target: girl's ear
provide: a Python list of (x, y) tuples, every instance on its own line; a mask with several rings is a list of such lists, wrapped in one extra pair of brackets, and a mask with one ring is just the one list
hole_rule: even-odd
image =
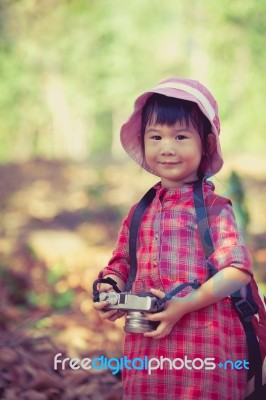
[(207, 147), (206, 152), (205, 154), (209, 155), (213, 153), (215, 151), (216, 147), (216, 138), (214, 133), (209, 133), (207, 139)]

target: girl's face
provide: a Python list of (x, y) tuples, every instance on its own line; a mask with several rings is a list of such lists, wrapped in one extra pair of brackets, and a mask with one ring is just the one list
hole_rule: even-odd
[(187, 123), (177, 122), (172, 126), (158, 124), (151, 121), (146, 127), (144, 135), (144, 140), (145, 158), (148, 165), (161, 179), (162, 186), (169, 189), (179, 188), (184, 184), (198, 179), (197, 173), (202, 157), (202, 143), (198, 132), (193, 126), (191, 122)]

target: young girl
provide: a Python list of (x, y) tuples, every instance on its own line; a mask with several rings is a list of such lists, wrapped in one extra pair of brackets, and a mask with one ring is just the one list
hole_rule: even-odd
[[(214, 189), (214, 185), (205, 180), (219, 171), (223, 164), (219, 140), (220, 127), (216, 102), (209, 91), (199, 82), (187, 79), (171, 78), (162, 82), (153, 89), (141, 95), (136, 101), (134, 111), (121, 130), (121, 143), (131, 158), (149, 172), (160, 177), (160, 182), (155, 185), (156, 195), (146, 211), (140, 223), (137, 248), (137, 274), (131, 293), (150, 291), (156, 296), (162, 298), (181, 283), (191, 282), (196, 279), (202, 284), (198, 289), (186, 288), (173, 299), (167, 302), (162, 312), (146, 315), (150, 321), (159, 321), (158, 329), (142, 334), (125, 333), (124, 353), (127, 359), (142, 358), (157, 358), (152, 371), (133, 369), (123, 369), (124, 400), (147, 400), (162, 399), (243, 400), (248, 371), (246, 337), (240, 320), (229, 296), (251, 280), (252, 272), (251, 259), (238, 231), (230, 203), (225, 203), (220, 213), (211, 219), (210, 229), (215, 251), (206, 261), (198, 229), (193, 197), (193, 186), (198, 179), (203, 180), (203, 193), (206, 198)], [(124, 291), (130, 268), (128, 244), (130, 212), (123, 222), (113, 255), (107, 267), (101, 272), (100, 277), (110, 277), (116, 281), (120, 290)], [(107, 301), (94, 303), (102, 318), (114, 321), (124, 315), (121, 311), (112, 310), (106, 311)], [(207, 261), (219, 272), (209, 280)], [(227, 360), (243, 362), (236, 368), (224, 364)], [(113, 288), (107, 284), (101, 284), (99, 291), (108, 291)], [(215, 364), (208, 365), (210, 357)]]

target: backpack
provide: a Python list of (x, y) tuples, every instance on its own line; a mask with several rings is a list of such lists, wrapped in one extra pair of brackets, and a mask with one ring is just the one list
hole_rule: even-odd
[[(246, 335), (249, 361), (249, 371), (247, 381), (245, 400), (266, 400), (266, 299), (259, 290), (253, 277), (249, 284), (245, 286), (246, 298), (242, 297), (240, 291), (235, 293), (230, 296), (233, 304), (242, 324)], [(209, 226), (213, 217), (219, 214), (226, 203), (231, 204), (230, 200), (213, 193), (205, 199), (203, 195), (202, 180), (195, 182), (193, 194), (197, 220), (199, 232), (206, 259), (214, 252)], [(128, 216), (129, 236), (130, 273), (127, 281), (125, 291), (130, 291), (136, 276), (137, 268), (137, 259), (136, 254), (138, 230), (143, 214), (155, 196), (157, 190), (152, 187), (143, 197), (138, 204), (131, 209)], [(209, 279), (218, 271), (212, 266), (207, 264)], [(179, 286), (169, 294), (165, 294), (168, 299), (183, 289)], [(186, 285), (194, 286), (190, 282)]]

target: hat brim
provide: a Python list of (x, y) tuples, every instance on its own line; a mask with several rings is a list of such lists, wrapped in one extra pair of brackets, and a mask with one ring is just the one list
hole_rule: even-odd
[(193, 102), (197, 104), (205, 116), (209, 119), (215, 139), (215, 145), (212, 153), (208, 158), (203, 160), (201, 168), (206, 176), (211, 176), (219, 172), (223, 165), (222, 155), (219, 138), (219, 122), (215, 108), (217, 106), (215, 100), (213, 99), (215, 103), (215, 107), (213, 107), (213, 114), (211, 115), (211, 108), (207, 109), (206, 102), (204, 105), (201, 100), (192, 93), (188, 93), (187, 91), (169, 87), (162, 87), (158, 86), (150, 91), (144, 93), (136, 99), (133, 113), (126, 122), (122, 125), (120, 133), (121, 142), (123, 147), (130, 157), (139, 165), (152, 174), (157, 175), (146, 163), (141, 144), (141, 132), (142, 110), (148, 98), (154, 93), (158, 93), (167, 96)]

